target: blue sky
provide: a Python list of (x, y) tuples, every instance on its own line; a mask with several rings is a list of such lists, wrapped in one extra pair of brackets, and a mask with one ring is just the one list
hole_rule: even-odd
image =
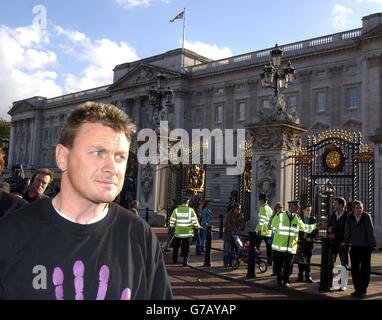
[(213, 59), (217, 59), (272, 47), (275, 43), (284, 44), (361, 27), (363, 16), (382, 11), (382, 0), (322, 0), (318, 1), (304, 0), (275, 1), (248, 0), (67, 0), (2, 0), (0, 6), (0, 113), (0, 117), (9, 119), (7, 112), (12, 101), (23, 99), (35, 95), (50, 97), (109, 84), (112, 80), (112, 70), (115, 65), (147, 57), (181, 47), (182, 31), (182, 20), (169, 21), (186, 7), (186, 42), (185, 47)]

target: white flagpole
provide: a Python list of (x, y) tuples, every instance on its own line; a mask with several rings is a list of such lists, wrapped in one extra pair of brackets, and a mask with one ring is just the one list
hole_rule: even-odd
[(185, 36), (185, 24), (186, 14), (186, 10), (184, 7), (183, 22), (183, 31), (182, 48), (182, 71), (184, 71), (184, 52)]

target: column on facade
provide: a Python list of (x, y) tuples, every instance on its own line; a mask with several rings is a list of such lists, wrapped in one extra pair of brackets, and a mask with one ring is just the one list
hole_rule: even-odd
[[(19, 163), (23, 165), (24, 167), (25, 163), (23, 163), (24, 159), (25, 149), (25, 144), (23, 143), (19, 143), (19, 151), (18, 155)], [(20, 142), (25, 139), (25, 120), (20, 120), (19, 136)]]
[(185, 106), (185, 102), (186, 96), (185, 92), (180, 90), (176, 90), (174, 93), (174, 120), (173, 125), (174, 123), (174, 128), (184, 128), (184, 124)]
[(258, 81), (256, 80), (248, 80), (247, 82), (247, 86), (249, 95), (247, 113), (248, 111), (248, 118), (247, 118), (249, 123), (256, 121), (256, 117), (258, 108)]
[[(331, 87), (329, 93), (329, 107), (331, 118), (331, 127), (342, 127), (342, 111), (344, 108), (341, 97), (344, 93), (341, 84), (341, 79), (343, 70), (343, 66), (337, 66), (329, 68), (331, 83)], [(346, 101), (345, 104), (346, 106)]]
[(38, 156), (41, 152), (42, 145), (41, 140), (41, 133), (42, 129), (40, 112), (39, 111), (35, 111), (33, 121), (32, 119), (31, 128), (31, 138), (32, 136), (31, 144), (31, 148), (30, 157), (29, 159), (31, 167), (36, 167), (38, 164), (39, 157)]
[(361, 101), (361, 109), (362, 129), (364, 140), (367, 143), (369, 136), (373, 135), (376, 129), (382, 126), (382, 114), (381, 110), (382, 102), (381, 98), (382, 90), (381, 80), (382, 74), (382, 62), (381, 55), (365, 57), (361, 61), (362, 68)]
[[(204, 90), (204, 96), (203, 123), (203, 128), (214, 128), (215, 126), (213, 119), (213, 105), (212, 100), (214, 89), (213, 87)], [(211, 181), (212, 176), (214, 172), (210, 169), (214, 167), (210, 165), (206, 165), (206, 181)], [(212, 199), (212, 190), (211, 183), (209, 183), (205, 186), (206, 190), (206, 197)], [(209, 150), (208, 151), (211, 155), (211, 157), (214, 151), (212, 148), (214, 146), (211, 144), (212, 145), (208, 145)]]
[(21, 137), (20, 139), (21, 131), (21, 122), (22, 121), (18, 120), (16, 121), (15, 122), (15, 137), (13, 145), (14, 147), (13, 155), (14, 159), (14, 164), (20, 164), (20, 153)]
[(32, 135), (33, 118), (30, 118), (26, 120), (26, 137), (25, 156), (25, 164), (27, 168), (30, 168), (32, 161), (32, 142), (33, 144)]
[(8, 152), (8, 169), (12, 169), (11, 168), (14, 163), (14, 158), (13, 154), (15, 149), (15, 137), (16, 139), (15, 132), (15, 128), (16, 122), (11, 122), (10, 131), (9, 149)]
[(214, 128), (213, 115), (213, 107), (212, 100), (214, 88), (207, 88), (204, 92), (204, 98), (205, 96), (204, 104), (204, 108), (203, 112), (204, 116), (203, 127), (206, 128)]
[(311, 85), (312, 70), (308, 70), (307, 71), (303, 71), (299, 73), (298, 78), (299, 83), (301, 83), (301, 103), (297, 107), (302, 106), (297, 111), (303, 125), (310, 126), (312, 121), (314, 121), (313, 115), (314, 105), (314, 97), (312, 100)]
[(236, 108), (234, 98), (234, 93), (235, 85), (234, 83), (230, 83), (225, 86), (225, 90), (226, 100), (224, 113), (225, 115), (224, 123), (224, 127), (230, 129), (234, 128), (234, 124), (236, 119), (236, 115), (235, 112)]

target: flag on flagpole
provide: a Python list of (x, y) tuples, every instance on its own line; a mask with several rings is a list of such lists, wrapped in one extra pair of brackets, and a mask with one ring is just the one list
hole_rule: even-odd
[(184, 13), (184, 9), (183, 11), (177, 14), (173, 19), (172, 19), (168, 21), (173, 22), (177, 19), (183, 19), (185, 11)]

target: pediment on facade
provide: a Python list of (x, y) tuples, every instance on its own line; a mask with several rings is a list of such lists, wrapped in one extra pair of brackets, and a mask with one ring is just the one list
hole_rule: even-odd
[(27, 111), (31, 111), (36, 109), (36, 107), (26, 101), (22, 101), (14, 103), (13, 107), (8, 111), (8, 114), (13, 115), (19, 113), (25, 112)]
[(140, 64), (135, 67), (109, 87), (108, 91), (116, 91), (121, 89), (125, 89), (130, 87), (134, 87), (151, 82), (156, 80), (157, 75), (161, 73), (165, 75), (167, 79), (181, 76), (181, 73), (148, 64)]

